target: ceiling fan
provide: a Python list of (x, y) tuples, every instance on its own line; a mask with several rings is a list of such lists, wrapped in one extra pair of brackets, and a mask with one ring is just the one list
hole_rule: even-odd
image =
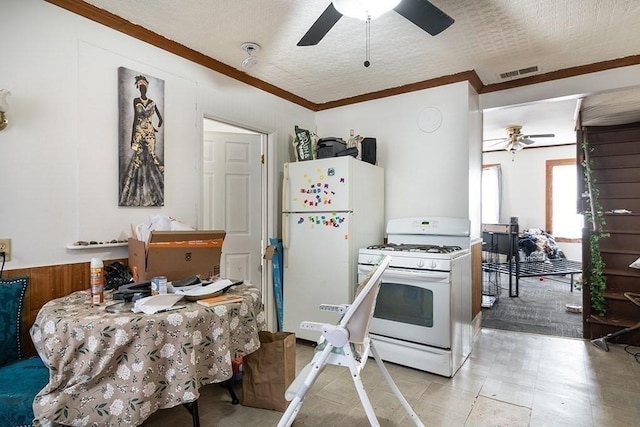
[(333, 0), (297, 44), (297, 46), (308, 46), (317, 45), (342, 16), (348, 16), (360, 19), (368, 22), (393, 9), (398, 13), (431, 35), (435, 36), (450, 26), (455, 20), (427, 0), (380, 0), (376, 1), (356, 0)]
[(542, 138), (555, 137), (555, 134), (541, 134), (529, 135), (521, 133), (522, 126), (518, 125), (513, 125), (506, 127), (507, 137), (485, 140), (482, 142), (499, 141), (486, 147), (490, 148), (502, 145), (505, 150), (514, 152), (520, 150), (526, 146), (533, 144), (536, 141), (531, 138)]

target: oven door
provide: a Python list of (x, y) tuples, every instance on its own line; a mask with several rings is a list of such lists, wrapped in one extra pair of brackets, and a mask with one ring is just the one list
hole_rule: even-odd
[[(370, 328), (371, 333), (416, 343), (428, 345), (447, 349), (451, 349), (450, 300), (450, 274), (446, 272), (438, 272), (419, 270), (394, 269), (390, 267), (383, 273), (382, 282)], [(362, 279), (370, 270), (372, 266), (359, 265), (359, 275)]]

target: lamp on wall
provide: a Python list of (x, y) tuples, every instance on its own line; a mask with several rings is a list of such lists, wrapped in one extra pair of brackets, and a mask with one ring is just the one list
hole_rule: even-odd
[(399, 4), (401, 0), (379, 0), (374, 2), (367, 0), (334, 0), (333, 5), (337, 11), (344, 15), (365, 21), (372, 20), (391, 10)]
[(11, 93), (6, 89), (1, 89), (0, 92), (0, 131), (5, 129), (8, 125), (8, 121), (6, 117), (6, 113), (8, 112), (9, 108), (8, 101), (7, 103), (6, 97)]

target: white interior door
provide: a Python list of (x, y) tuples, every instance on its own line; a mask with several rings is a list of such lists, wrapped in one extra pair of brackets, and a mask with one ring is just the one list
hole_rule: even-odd
[(221, 277), (248, 280), (256, 286), (261, 287), (262, 253), (262, 135), (254, 133), (235, 133), (212, 131), (207, 131), (205, 126), (203, 154), (203, 229), (221, 229), (226, 231), (226, 235), (221, 262)]

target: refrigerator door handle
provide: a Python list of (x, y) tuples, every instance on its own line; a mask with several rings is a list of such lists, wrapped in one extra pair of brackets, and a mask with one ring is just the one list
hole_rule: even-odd
[(283, 212), (282, 219), (282, 228), (283, 250), (283, 267), (286, 268), (288, 267), (288, 248), (289, 244), (288, 227), (288, 220), (289, 215), (284, 213), (289, 211), (289, 187), (290, 183), (289, 176), (289, 168), (287, 163), (284, 166), (283, 180), (282, 211)]
[(283, 183), (282, 208), (282, 212), (286, 212), (289, 211), (288, 205), (289, 183), (289, 169), (287, 164), (285, 164), (284, 168), (283, 179)]
[(288, 267), (288, 255), (289, 239), (288, 226), (289, 218), (289, 214), (282, 214), (282, 234), (283, 256), (283, 267), (286, 268)]

